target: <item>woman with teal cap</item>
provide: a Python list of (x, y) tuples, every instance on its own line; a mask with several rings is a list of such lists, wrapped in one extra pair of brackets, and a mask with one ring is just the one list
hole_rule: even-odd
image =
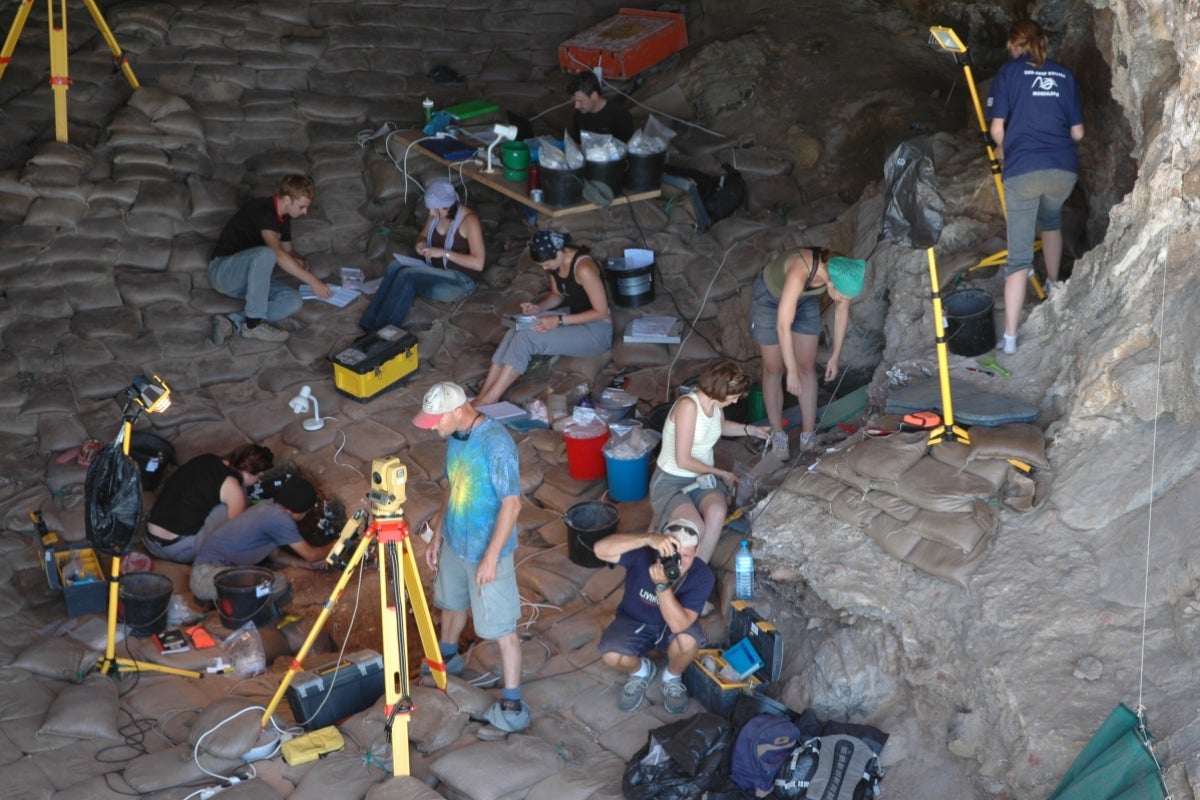
[(848, 324), (850, 302), (863, 290), (866, 262), (814, 247), (800, 247), (784, 251), (770, 260), (754, 283), (750, 327), (752, 338), (759, 344), (763, 363), (763, 399), (771, 429), (770, 448), (782, 459), (789, 459), (789, 441), (782, 419), (784, 395), (780, 379), (786, 377), (786, 391), (799, 397), (801, 412), (801, 450), (809, 450), (815, 446), (817, 385), (816, 357), (821, 326), (821, 294), (827, 294), (834, 303), (834, 317), (832, 351), (825, 371), (826, 382), (838, 376), (840, 355)]

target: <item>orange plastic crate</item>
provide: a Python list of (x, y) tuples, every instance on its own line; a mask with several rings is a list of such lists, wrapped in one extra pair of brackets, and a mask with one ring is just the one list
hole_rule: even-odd
[(683, 14), (622, 8), (618, 14), (568, 39), (559, 46), (559, 63), (565, 71), (575, 73), (600, 67), (605, 77), (629, 78), (687, 47), (687, 37)]

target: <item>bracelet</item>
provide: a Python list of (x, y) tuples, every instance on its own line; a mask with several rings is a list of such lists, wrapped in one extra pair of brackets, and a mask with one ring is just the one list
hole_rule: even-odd
[(567, 314), (559, 314), (558, 317), (560, 322), (560, 326), (567, 326), (566, 319)]

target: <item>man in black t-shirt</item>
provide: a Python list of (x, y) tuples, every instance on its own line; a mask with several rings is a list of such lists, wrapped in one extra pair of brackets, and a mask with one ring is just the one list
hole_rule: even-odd
[(213, 316), (213, 342), (219, 344), (238, 329), (243, 337), (274, 342), (286, 341), (288, 334), (272, 324), (293, 314), (302, 306), (298, 290), (271, 278), (276, 265), (312, 288), (314, 295), (323, 299), (332, 296), (328, 286), (309, 271), (307, 263), (292, 247), (291, 220), (306, 214), (315, 196), (313, 180), (301, 175), (289, 175), (284, 178), (276, 195), (251, 201), (238, 210), (224, 228), (214, 249), (208, 270), (211, 284), (219, 293), (245, 301), (244, 312)]
[(610, 134), (623, 142), (628, 142), (634, 131), (632, 118), (629, 111), (617, 101), (610, 101), (601, 94), (599, 80), (593, 72), (585, 71), (575, 76), (569, 84), (567, 90), (572, 96), (575, 111), (571, 134), (578, 142), (581, 131), (603, 134)]

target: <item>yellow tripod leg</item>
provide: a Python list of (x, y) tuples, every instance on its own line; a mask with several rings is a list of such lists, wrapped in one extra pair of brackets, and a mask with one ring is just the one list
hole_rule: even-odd
[[(404, 583), (409, 595), (423, 650), (426, 654), (439, 653), (439, 642), (433, 623), (431, 613), (420, 578), (415, 553), (411, 545), (411, 539), (405, 539), (403, 543), (402, 563)], [(438, 688), (444, 691), (447, 684), (446, 672), (443, 666), (431, 666), (431, 673)]]
[(70, 84), (68, 60), (68, 53), (66, 9), (66, 0), (60, 0), (59, 24), (56, 26), (55, 0), (48, 0), (49, 20), (50, 74), (50, 82), (53, 94), (55, 119), (55, 134), (57, 142), (68, 143), (68, 117), (67, 94)]
[(33, 0), (22, 0), (3, 46), (0, 50), (0, 79), (11, 61), (12, 55), (31, 10)]
[(394, 540), (384, 544), (379, 563), (382, 645), (384, 666), (386, 727), (392, 748), (392, 775), (405, 777), (411, 773), (409, 750), (409, 725), (412, 706), (406, 660), (407, 652), (404, 625), (406, 605), (400, 570), (391, 582), (396, 594), (394, 604), (388, 605), (387, 576), (389, 567), (399, 567), (399, 558)]
[[(261, 728), (265, 730), (296, 674), (302, 669), (304, 661), (322, 630), (355, 570), (362, 560), (373, 539), (372, 530), (368, 530), (362, 537), (304, 642), (298, 651), (275, 694), (265, 710), (261, 720)], [(340, 538), (344, 541), (361, 523), (364, 514), (360, 511), (347, 521)]]
[(94, 0), (83, 0), (89, 11), (97, 27), (113, 54), (114, 61), (120, 68), (133, 89), (139, 89), (140, 85), (120, 46), (96, 4)]

